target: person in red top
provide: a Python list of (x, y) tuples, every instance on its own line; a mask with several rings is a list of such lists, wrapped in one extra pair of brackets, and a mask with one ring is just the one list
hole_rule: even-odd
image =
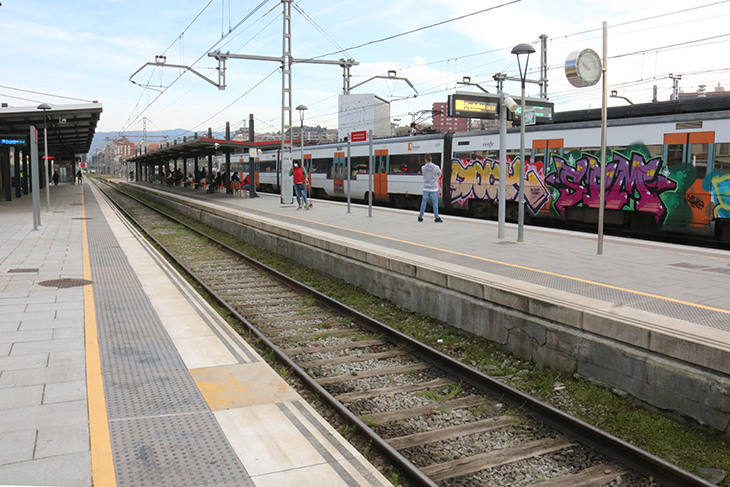
[(293, 176), (294, 188), (298, 204), (298, 210), (302, 208), (302, 198), (304, 202), (304, 206), (307, 211), (310, 207), (307, 200), (306, 191), (307, 172), (305, 168), (301, 166), (298, 162), (294, 162), (290, 171), (289, 175)]

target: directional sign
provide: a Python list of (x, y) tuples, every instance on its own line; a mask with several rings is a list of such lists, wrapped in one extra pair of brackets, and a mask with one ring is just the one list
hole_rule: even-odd
[(367, 139), (367, 131), (360, 131), (356, 132), (352, 132), (351, 135), (351, 142), (357, 142), (366, 141)]

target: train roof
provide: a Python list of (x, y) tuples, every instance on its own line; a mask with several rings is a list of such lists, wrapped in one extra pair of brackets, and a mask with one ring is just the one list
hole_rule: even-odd
[[(628, 119), (642, 117), (689, 114), (730, 110), (730, 93), (726, 96), (718, 96), (698, 98), (684, 98), (676, 100), (628, 105), (629, 106), (608, 107), (607, 119), (611, 120), (618, 119)], [(591, 109), (560, 112), (556, 112), (553, 117), (554, 123), (569, 123), (601, 120), (601, 108), (591, 108)]]

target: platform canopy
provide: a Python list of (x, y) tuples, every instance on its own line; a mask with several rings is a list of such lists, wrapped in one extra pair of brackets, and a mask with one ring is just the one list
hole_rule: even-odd
[(87, 104), (61, 105), (50, 105), (51, 109), (41, 110), (37, 106), (25, 107), (0, 107), (0, 139), (25, 140), (29, 137), (30, 126), (34, 125), (39, 132), (39, 144), (42, 140), (44, 124), (47, 123), (48, 141), (48, 153), (58, 159), (73, 160), (76, 154), (84, 154), (89, 151), (102, 110), (102, 105), (97, 102)]

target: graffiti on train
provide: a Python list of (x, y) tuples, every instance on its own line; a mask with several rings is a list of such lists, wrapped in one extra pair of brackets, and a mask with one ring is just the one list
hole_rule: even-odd
[[(452, 160), (451, 191), (451, 202), (463, 207), (470, 198), (497, 201), (499, 194), (499, 163), (497, 159), (476, 157), (470, 160), (456, 158)], [(525, 204), (533, 214), (537, 214), (548, 201), (550, 193), (544, 182), (545, 178), (541, 164), (527, 164), (525, 174)], [(507, 161), (506, 193), (505, 200), (514, 202), (518, 201), (519, 187), (520, 158)]]
[(719, 218), (730, 218), (730, 174), (725, 174), (716, 171), (708, 174), (703, 183), (703, 189), (709, 192), (714, 204), (714, 217)]
[[(632, 210), (654, 214), (658, 222), (667, 216), (667, 208), (662, 200), (661, 195), (676, 188), (678, 184), (667, 177), (662, 157), (647, 158), (641, 152), (634, 152), (628, 157), (614, 151), (612, 160), (606, 164), (605, 208), (616, 210)], [(598, 158), (592, 155), (583, 153), (577, 160), (570, 157), (566, 159), (557, 155), (552, 155), (548, 173), (544, 179), (552, 192), (552, 209), (562, 215), (567, 207), (586, 206), (598, 209), (600, 194), (600, 163)]]

